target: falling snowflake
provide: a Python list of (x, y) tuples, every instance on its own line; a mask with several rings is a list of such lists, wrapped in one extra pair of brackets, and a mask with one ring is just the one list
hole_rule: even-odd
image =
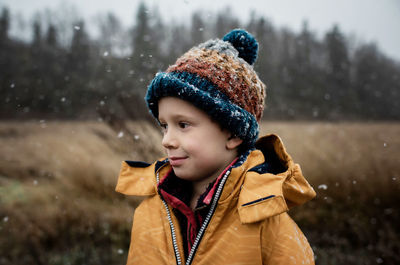
[(322, 184), (318, 186), (318, 189), (327, 190), (328, 188), (329, 187), (325, 184)]

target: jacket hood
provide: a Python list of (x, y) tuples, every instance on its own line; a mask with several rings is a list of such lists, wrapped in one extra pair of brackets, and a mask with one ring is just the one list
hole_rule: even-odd
[(287, 211), (294, 206), (303, 204), (315, 197), (316, 194), (314, 190), (306, 180), (303, 175), (300, 166), (294, 163), (291, 157), (287, 152), (281, 140), (277, 135), (272, 134), (263, 137), (258, 140), (256, 144), (256, 149), (257, 156), (262, 156), (263, 162), (254, 167), (249, 169), (243, 182), (238, 202), (238, 209), (240, 217), (242, 223), (251, 223), (260, 221)]
[[(252, 151), (243, 164), (233, 169), (224, 188), (224, 192), (221, 196), (220, 201), (222, 204), (236, 190), (239, 194), (237, 206), (241, 222), (244, 223), (254, 223), (287, 211), (293, 206), (300, 205), (312, 199), (316, 194), (314, 190), (309, 184), (303, 176), (299, 165), (294, 163), (292, 159), (285, 149), (281, 140), (277, 135), (272, 134), (263, 137), (258, 140), (256, 144), (256, 150)], [(117, 185), (116, 191), (126, 195), (143, 196), (152, 196), (157, 194), (155, 173), (159, 168), (161, 176), (165, 174), (170, 170), (170, 166), (160, 167), (160, 165), (164, 165), (166, 161), (158, 161), (152, 164), (137, 162), (126, 161), (122, 163)], [(237, 190), (235, 187), (241, 187)]]

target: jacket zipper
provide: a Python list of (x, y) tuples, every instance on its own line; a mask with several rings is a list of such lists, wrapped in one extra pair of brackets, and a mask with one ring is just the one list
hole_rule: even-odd
[[(196, 237), (190, 252), (186, 261), (185, 265), (190, 265), (192, 262), (195, 254), (197, 250), (198, 246), (209, 223), (213, 214), (214, 214), (217, 204), (221, 195), (221, 193), (227, 178), (231, 171), (227, 170), (222, 178), (220, 183), (216, 192), (209, 211)], [(173, 244), (176, 260), (178, 265), (181, 265), (181, 258), (178, 247), (177, 242), (176, 234), (173, 222), (172, 221), (171, 214), (168, 206), (164, 199), (161, 196), (161, 199), (166, 210), (171, 232)], [(157, 185), (159, 182), (159, 172), (157, 172)]]
[[(177, 265), (181, 265), (181, 258), (178, 247), (177, 242), (176, 231), (173, 224), (170, 211), (168, 206), (164, 199), (161, 195), (161, 199), (164, 206), (166, 210), (169, 223), (171, 231), (171, 234), (174, 251), (176, 259)], [(159, 170), (157, 173), (157, 186), (159, 182)]]
[(223, 188), (227, 178), (229, 175), (231, 171), (227, 170), (221, 181), (215, 194), (214, 200), (213, 200), (209, 211), (197, 235), (193, 245), (187, 259), (186, 264), (186, 265), (190, 265), (191, 264), (201, 239), (210, 221), (212, 216), (214, 213), (221, 194)]

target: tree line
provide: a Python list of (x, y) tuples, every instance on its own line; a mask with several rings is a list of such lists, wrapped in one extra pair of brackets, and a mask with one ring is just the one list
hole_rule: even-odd
[[(320, 39), (310, 30), (306, 20), (298, 33), (286, 28), (277, 28), (268, 19), (253, 12), (247, 22), (240, 21), (228, 8), (212, 16), (202, 11), (192, 13), (189, 22), (165, 22), (157, 9), (149, 9), (143, 2), (137, 8), (134, 25), (127, 29), (123, 27), (117, 16), (111, 13), (105, 14), (98, 19), (98, 37), (91, 36), (84, 20), (79, 18), (67, 25), (60, 25), (49, 19), (45, 21), (38, 15), (31, 24), (31, 39), (27, 41), (11, 36), (10, 31), (11, 14), (7, 8), (3, 8), (0, 15), (0, 119), (28, 118), (66, 118), (70, 119), (95, 118), (101, 112), (120, 117), (139, 118), (147, 114), (143, 99), (147, 86), (156, 72), (164, 70), (192, 46), (211, 38), (220, 38), (234, 28), (245, 28), (259, 40), (260, 47), (255, 69), (267, 86), (267, 105), (264, 115), (264, 119), (335, 120), (398, 120), (400, 116), (399, 100), (400, 78), (400, 64), (382, 53), (374, 43), (357, 43), (335, 24)], [(70, 37), (65, 38), (65, 26), (70, 30)]]

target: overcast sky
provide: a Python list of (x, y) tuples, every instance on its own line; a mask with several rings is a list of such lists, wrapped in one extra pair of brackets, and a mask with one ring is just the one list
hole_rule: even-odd
[[(234, 15), (240, 18), (243, 22), (247, 22), (251, 10), (255, 10), (259, 15), (263, 15), (271, 20), (274, 25), (278, 27), (286, 26), (295, 31), (299, 31), (304, 20), (308, 20), (309, 28), (320, 36), (330, 28), (336, 22), (345, 34), (353, 34), (360, 40), (364, 42), (374, 41), (385, 54), (400, 61), (400, 0), (247, 0), (243, 1), (232, 0), (145, 0), (146, 5), (151, 8), (158, 6), (161, 14), (167, 22), (172, 19), (190, 22), (189, 15), (195, 10), (209, 10), (211, 15), (228, 6), (232, 9)], [(78, 13), (89, 22), (97, 14), (112, 11), (127, 27), (133, 24), (134, 19), (139, 0), (0, 0), (0, 6), (8, 6), (13, 14), (18, 13), (29, 19), (36, 11), (40, 11), (47, 7), (54, 10), (66, 4), (76, 6)]]

